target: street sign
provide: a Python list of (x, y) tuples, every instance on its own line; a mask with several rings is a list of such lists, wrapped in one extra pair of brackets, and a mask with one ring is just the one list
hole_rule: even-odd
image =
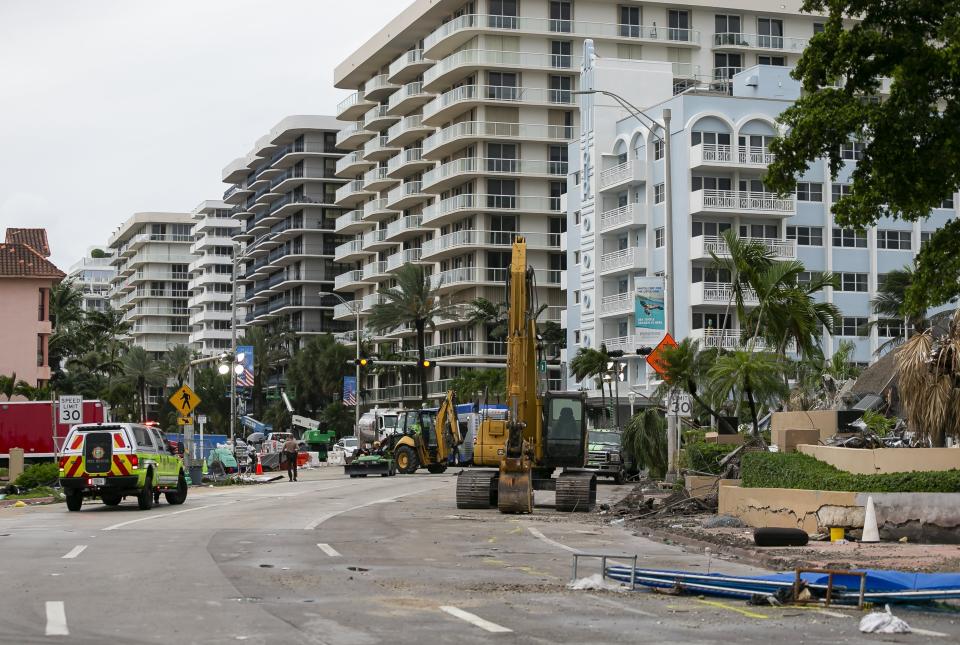
[(205, 424), (207, 422), (207, 418), (206, 415), (197, 415), (197, 423), (201, 425)]
[(177, 420), (178, 425), (182, 426), (191, 425), (193, 424), (193, 418), (185, 416), (180, 416)]
[(677, 392), (669, 395), (667, 402), (667, 412), (669, 415), (686, 418), (690, 418), (692, 409), (692, 399), (688, 393), (681, 392)]
[(73, 425), (83, 423), (83, 397), (80, 395), (61, 395), (59, 398), (59, 423)]
[(538, 367), (538, 371), (541, 373), (545, 373), (547, 370), (547, 365), (545, 360), (540, 360), (537, 365)]
[(666, 366), (664, 362), (663, 351), (665, 348), (676, 347), (678, 344), (668, 332), (661, 341), (651, 353), (647, 356), (646, 361), (656, 372), (662, 376), (666, 370)]
[(180, 388), (169, 399), (172, 405), (176, 408), (180, 415), (185, 417), (190, 416), (201, 401), (194, 391), (185, 384)]

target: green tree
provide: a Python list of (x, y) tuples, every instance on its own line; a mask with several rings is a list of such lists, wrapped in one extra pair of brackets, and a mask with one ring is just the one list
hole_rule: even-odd
[[(423, 265), (405, 264), (395, 274), (397, 286), (378, 292), (384, 297), (384, 302), (373, 309), (367, 324), (373, 329), (381, 333), (405, 324), (413, 324), (416, 334), (418, 359), (421, 364), (426, 359), (425, 338), (427, 328), (435, 330), (435, 319), (450, 311), (449, 306), (442, 305), (435, 289), (431, 288), (431, 277)], [(419, 373), (422, 402), (427, 402), (427, 370), (420, 368)]]
[(594, 378), (599, 385), (603, 409), (606, 416), (610, 414), (606, 404), (606, 397), (604, 389), (603, 376), (607, 371), (607, 364), (611, 359), (605, 346), (603, 344), (599, 350), (588, 347), (581, 347), (570, 362), (569, 367), (571, 372), (578, 382), (588, 378)]
[(746, 309), (746, 300), (753, 290), (760, 274), (774, 264), (774, 255), (771, 249), (758, 241), (742, 238), (731, 228), (722, 233), (722, 239), (728, 251), (723, 255), (719, 255), (711, 249), (710, 253), (715, 267), (728, 274), (731, 286), (731, 296), (724, 313), (724, 321), (729, 318), (731, 307), (735, 307), (735, 311), (742, 318)]
[(166, 372), (166, 375), (175, 380), (178, 388), (184, 384), (188, 379), (191, 366), (190, 363), (195, 358), (195, 353), (188, 345), (182, 344), (178, 344), (171, 347), (164, 355), (163, 367)]
[(487, 333), (488, 339), (501, 341), (507, 336), (507, 323), (508, 309), (506, 303), (495, 303), (485, 298), (479, 297), (472, 300), (468, 305), (465, 320), (469, 324), (482, 326)]
[(98, 248), (91, 249), (90, 257), (96, 259), (100, 259), (104, 258), (109, 257), (107, 253), (103, 250)]
[(467, 402), (475, 400), (482, 393), (486, 393), (486, 402), (498, 402), (504, 400), (506, 389), (506, 371), (502, 369), (464, 369), (451, 381), (450, 389), (454, 391), (458, 401)]
[(707, 373), (717, 398), (724, 399), (731, 395), (738, 401), (746, 399), (750, 411), (754, 436), (759, 438), (758, 406), (778, 404), (787, 396), (787, 387), (783, 377), (785, 365), (780, 356), (767, 352), (739, 350), (719, 355)]
[(135, 390), (139, 404), (140, 420), (148, 420), (147, 411), (148, 389), (152, 387), (159, 387), (165, 384), (165, 371), (162, 364), (141, 347), (135, 346), (130, 348), (123, 358), (123, 365), (124, 377), (129, 385)]
[[(851, 177), (851, 191), (832, 207), (839, 226), (867, 227), (888, 216), (908, 221), (922, 220), (960, 187), (960, 76), (956, 71), (960, 65), (960, 5), (954, 0), (918, 0), (895, 2), (876, 0), (804, 0), (802, 11), (827, 14), (825, 30), (812, 38), (793, 73), (805, 90), (799, 100), (779, 116), (788, 133), (770, 145), (777, 159), (770, 167), (764, 182), (781, 193), (789, 193), (814, 159), (827, 157), (833, 179), (844, 165), (840, 147), (855, 139), (864, 145)], [(944, 303), (960, 293), (960, 219), (954, 218), (936, 232), (920, 251), (915, 281), (906, 292), (911, 308), (919, 311)], [(884, 79), (889, 79), (889, 95), (882, 100), (868, 100), (879, 92)]]
[(718, 352), (714, 349), (702, 350), (697, 339), (685, 338), (675, 347), (665, 347), (662, 351), (663, 381), (655, 396), (662, 399), (681, 392), (689, 394), (699, 407), (720, 423), (726, 425), (729, 431), (734, 433), (738, 430), (730, 426), (710, 401), (714, 393), (708, 387), (701, 388), (700, 383), (709, 380), (708, 374), (718, 357)]
[[(908, 293), (915, 281), (916, 276), (913, 267), (905, 266), (904, 268), (888, 272), (882, 284), (878, 286), (875, 296), (871, 299), (870, 303), (873, 313), (877, 315), (877, 319), (868, 323), (867, 328), (874, 327), (882, 321), (891, 320), (903, 322), (906, 335), (925, 330), (929, 325), (925, 309), (921, 308), (916, 308), (912, 302), (908, 301)], [(904, 334), (896, 334), (878, 347), (877, 354), (883, 353), (892, 347), (902, 344), (906, 338)]]
[(625, 428), (622, 435), (622, 445), (633, 457), (639, 469), (648, 469), (650, 476), (659, 479), (663, 478), (666, 474), (668, 465), (667, 444), (667, 426), (664, 414), (656, 408), (647, 408), (634, 415)]
[(560, 350), (566, 348), (566, 332), (556, 321), (546, 321), (539, 324), (539, 332), (548, 358), (556, 358), (560, 356)]
[(287, 384), (292, 397), (292, 402), (296, 410), (312, 418), (317, 418), (325, 406), (342, 396), (342, 382), (345, 375), (354, 373), (355, 367), (349, 365), (355, 357), (354, 352), (349, 348), (336, 342), (331, 334), (323, 334), (310, 339), (303, 348), (294, 355), (287, 373)]
[(261, 419), (266, 409), (266, 387), (278, 376), (281, 366), (288, 361), (292, 354), (291, 348), (296, 341), (296, 335), (278, 322), (263, 326), (249, 327), (238, 345), (252, 346), (254, 355), (254, 384), (251, 394), (253, 405), (252, 416)]
[(194, 389), (201, 401), (198, 407), (198, 412), (206, 415), (208, 420), (205, 428), (206, 432), (217, 433), (228, 434), (230, 414), (230, 401), (229, 397), (230, 383), (228, 375), (221, 375), (215, 367), (202, 367), (196, 371), (194, 378)]
[(324, 426), (329, 430), (333, 430), (338, 438), (351, 435), (353, 434), (354, 420), (354, 412), (352, 408), (343, 405), (342, 401), (334, 401), (326, 406), (320, 415), (319, 419)]

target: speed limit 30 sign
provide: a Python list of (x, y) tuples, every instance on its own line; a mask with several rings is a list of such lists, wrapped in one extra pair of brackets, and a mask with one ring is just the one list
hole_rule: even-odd
[(686, 418), (690, 418), (692, 407), (690, 394), (684, 393), (675, 393), (669, 396), (667, 403), (667, 410), (669, 415)]
[(83, 423), (83, 397), (79, 395), (64, 395), (59, 397), (59, 416), (59, 423), (62, 424), (74, 425)]

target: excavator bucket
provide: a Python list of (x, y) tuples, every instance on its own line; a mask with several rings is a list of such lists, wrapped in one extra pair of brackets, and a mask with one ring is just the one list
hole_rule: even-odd
[(501, 464), (498, 486), (498, 510), (503, 513), (531, 513), (533, 509), (533, 496), (532, 471), (528, 460), (522, 458), (504, 458)]

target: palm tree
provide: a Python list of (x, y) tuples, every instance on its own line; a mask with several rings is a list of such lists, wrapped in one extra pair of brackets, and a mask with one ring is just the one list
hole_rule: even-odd
[(882, 284), (878, 286), (876, 294), (870, 301), (871, 309), (878, 319), (868, 323), (863, 333), (882, 322), (888, 320), (902, 321), (904, 325), (904, 334), (896, 333), (878, 347), (876, 354), (881, 354), (893, 347), (900, 345), (915, 331), (921, 331), (929, 326), (925, 310), (912, 307), (908, 301), (907, 293), (915, 281), (915, 273), (912, 267), (906, 266), (901, 269), (890, 271), (886, 276)]
[(578, 382), (588, 378), (594, 378), (598, 380), (604, 414), (609, 414), (606, 404), (606, 398), (604, 390), (602, 377), (607, 371), (607, 364), (611, 359), (604, 344), (599, 350), (587, 347), (581, 347), (568, 366)]
[(735, 433), (737, 428), (732, 427), (710, 402), (711, 392), (698, 386), (699, 382), (706, 380), (710, 369), (716, 361), (718, 353), (715, 349), (701, 350), (697, 339), (686, 338), (675, 347), (665, 347), (662, 351), (663, 382), (654, 396), (666, 398), (678, 392), (688, 393), (695, 402), (721, 424), (727, 427), (729, 431)]
[[(425, 340), (426, 328), (435, 329), (435, 319), (448, 312), (450, 308), (441, 304), (435, 289), (431, 288), (431, 277), (423, 265), (405, 264), (396, 273), (396, 286), (379, 292), (385, 301), (373, 309), (368, 321), (370, 327), (380, 333), (408, 323), (413, 325), (416, 332), (417, 351), (420, 365), (426, 360)], [(427, 402), (427, 370), (422, 367), (419, 371), (422, 401)]]
[(721, 354), (707, 372), (712, 386), (717, 397), (725, 399), (733, 394), (736, 400), (747, 399), (753, 425), (753, 433), (755, 438), (760, 436), (757, 408), (758, 404), (762, 405), (780, 401), (787, 396), (787, 388), (783, 376), (785, 365), (781, 357), (773, 353), (744, 350)]
[(664, 414), (656, 408), (648, 408), (636, 414), (627, 425), (623, 432), (622, 443), (625, 449), (633, 455), (638, 469), (647, 468), (651, 477), (658, 479), (665, 476), (668, 463), (667, 448), (667, 424)]
[(483, 297), (477, 297), (469, 303), (464, 320), (471, 325), (481, 325), (488, 333), (488, 337), (493, 340), (502, 340), (507, 334), (507, 324), (508, 308), (505, 303), (496, 303)]
[(170, 348), (166, 353), (164, 357), (164, 367), (167, 371), (167, 375), (177, 381), (178, 389), (188, 379), (191, 366), (190, 364), (194, 357), (194, 351), (187, 345), (181, 343)]
[(75, 284), (73, 280), (64, 280), (51, 287), (49, 305), (51, 322), (54, 328), (71, 325), (80, 321), (83, 317), (82, 303), (83, 299), (83, 293)]
[(774, 254), (768, 247), (754, 240), (744, 240), (731, 228), (721, 234), (729, 257), (721, 257), (711, 250), (710, 254), (713, 259), (715, 267), (729, 273), (731, 284), (731, 297), (726, 306), (723, 320), (727, 322), (731, 307), (735, 305), (738, 316), (743, 316), (746, 297), (752, 289), (758, 275), (775, 263)]
[(141, 417), (141, 421), (147, 419), (147, 392), (149, 387), (158, 387), (163, 385), (165, 381), (165, 373), (161, 364), (155, 359), (142, 347), (135, 346), (130, 348), (123, 358), (124, 377), (127, 383), (135, 389), (138, 398)]
[(238, 345), (253, 346), (254, 362), (254, 385), (251, 394), (254, 406), (253, 414), (261, 418), (266, 408), (265, 390), (271, 379), (279, 370), (281, 365), (290, 358), (292, 353), (290, 349), (296, 339), (296, 335), (290, 330), (276, 323), (268, 326), (257, 326), (248, 328)]

